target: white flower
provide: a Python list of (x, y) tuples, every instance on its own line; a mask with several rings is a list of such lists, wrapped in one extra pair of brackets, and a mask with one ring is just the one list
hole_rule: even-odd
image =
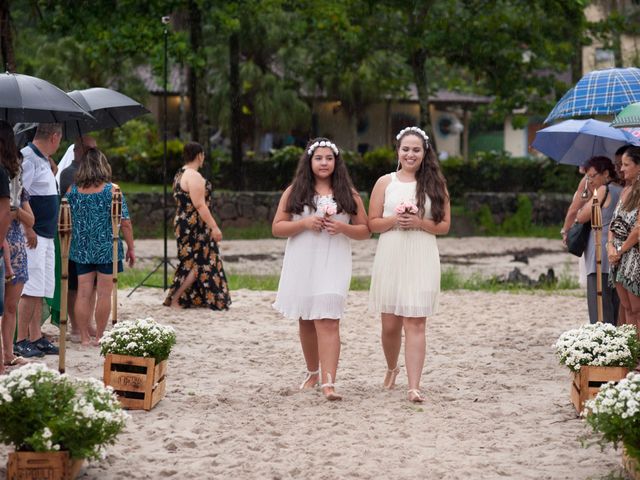
[(336, 157), (339, 153), (339, 150), (337, 146), (333, 143), (332, 142), (323, 140), (324, 141), (317, 141), (315, 142), (308, 148), (307, 153), (311, 157), (316, 148), (321, 147), (326, 147), (331, 148), (331, 149)]
[(424, 139), (425, 143), (429, 144), (429, 138), (425, 131), (419, 128), (419, 127), (411, 126), (413, 127), (409, 127), (405, 128), (399, 132), (396, 136), (396, 140), (398, 141), (406, 134), (410, 133), (414, 133), (419, 135)]

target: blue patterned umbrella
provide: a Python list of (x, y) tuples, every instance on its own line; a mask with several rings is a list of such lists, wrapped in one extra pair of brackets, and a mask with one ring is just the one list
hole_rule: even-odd
[(579, 82), (564, 95), (549, 114), (544, 123), (549, 123), (555, 120), (578, 117), (616, 114), (629, 104), (640, 101), (640, 68), (630, 67), (632, 68), (615, 68), (590, 72), (581, 78)]

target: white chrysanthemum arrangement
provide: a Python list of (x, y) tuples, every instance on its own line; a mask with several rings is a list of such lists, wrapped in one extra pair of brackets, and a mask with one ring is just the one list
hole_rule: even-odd
[(119, 322), (100, 339), (101, 355), (114, 354), (155, 358), (157, 363), (167, 359), (176, 341), (176, 335), (173, 327), (159, 324), (152, 317), (138, 320)]
[(606, 323), (585, 324), (579, 328), (566, 331), (558, 339), (554, 345), (560, 363), (565, 365), (574, 371), (579, 371), (581, 366), (585, 365), (594, 366), (620, 366), (632, 368), (636, 366), (640, 349), (635, 326), (625, 325), (618, 327)]
[(610, 382), (602, 386), (594, 399), (586, 402), (584, 413), (587, 422), (594, 430), (602, 435), (602, 443), (613, 442), (616, 447), (621, 442), (631, 457), (640, 461), (640, 373), (632, 372), (624, 379), (616, 383)]
[(74, 379), (38, 363), (32, 363), (15, 370), (5, 376), (0, 377), (0, 442), (13, 446), (18, 451), (33, 451), (40, 452), (65, 450), (69, 452), (70, 457), (76, 459), (104, 459), (106, 445), (115, 443), (115, 437), (123, 430), (128, 416), (122, 409), (120, 403), (110, 387), (105, 387), (102, 382), (95, 379)]

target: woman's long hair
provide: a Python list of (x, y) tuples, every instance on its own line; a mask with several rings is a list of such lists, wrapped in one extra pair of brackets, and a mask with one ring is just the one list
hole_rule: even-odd
[(424, 156), (416, 175), (416, 201), (420, 216), (424, 216), (426, 197), (428, 195), (431, 201), (431, 215), (436, 224), (444, 220), (445, 210), (445, 202), (448, 197), (446, 189), (446, 180), (442, 172), (436, 154), (428, 141), (419, 134), (411, 131), (406, 131), (397, 141), (396, 152), (399, 160), (399, 150), (402, 139), (409, 135), (413, 135), (422, 140)]
[[(625, 211), (631, 211), (640, 208), (640, 181), (637, 177), (636, 179), (631, 179), (631, 190), (622, 206)], [(624, 153), (622, 157), (627, 156), (637, 165), (640, 165), (640, 147), (636, 146), (629, 147)]]
[(91, 187), (97, 187), (103, 183), (107, 183), (111, 181), (112, 170), (105, 155), (101, 151), (96, 148), (89, 148), (86, 152), (81, 161), (75, 176), (75, 182), (78, 187), (86, 188)]
[(4, 121), (0, 121), (0, 162), (7, 171), (10, 178), (13, 178), (20, 173), (21, 165), (21, 155), (16, 145), (14, 132), (10, 124)]
[[(309, 141), (302, 155), (299, 160), (292, 184), (291, 192), (286, 207), (287, 212), (293, 214), (299, 214), (303, 212), (305, 204), (316, 210), (315, 198), (316, 193), (315, 188), (315, 177), (311, 167), (311, 160), (315, 150), (309, 155), (308, 150), (313, 143), (324, 141), (329, 142), (327, 138), (319, 137)], [(338, 212), (343, 211), (351, 215), (357, 215), (357, 204), (353, 197), (356, 192), (340, 152), (334, 153), (335, 161), (334, 171), (331, 176), (331, 185), (333, 193), (333, 198), (337, 205)]]

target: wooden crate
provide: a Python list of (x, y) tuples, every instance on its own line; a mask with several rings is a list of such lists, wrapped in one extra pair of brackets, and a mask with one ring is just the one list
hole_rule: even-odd
[(593, 399), (598, 393), (600, 386), (610, 381), (618, 381), (622, 379), (627, 375), (628, 371), (627, 367), (610, 367), (588, 366), (581, 366), (580, 370), (574, 373), (571, 388), (571, 400), (575, 408), (578, 413), (582, 412), (586, 400)]
[(7, 480), (71, 480), (69, 453), (65, 451), (61, 452), (13, 452), (8, 454), (7, 475)]
[(623, 466), (631, 480), (640, 480), (640, 473), (638, 461), (631, 457), (627, 453), (626, 448), (623, 448), (622, 460)]
[(114, 389), (123, 407), (127, 409), (138, 409), (151, 410), (164, 396), (166, 392), (166, 381), (167, 359), (157, 364), (153, 358), (138, 357), (122, 355), (107, 354), (104, 365), (104, 383)]

